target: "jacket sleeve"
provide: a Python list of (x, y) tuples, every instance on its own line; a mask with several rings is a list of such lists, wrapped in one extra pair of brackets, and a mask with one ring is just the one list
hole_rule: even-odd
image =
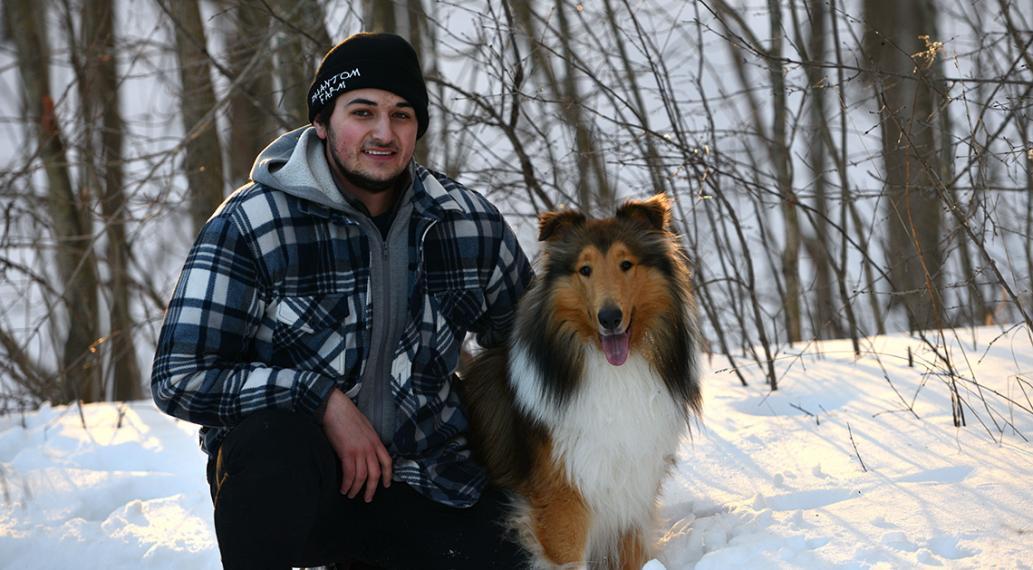
[(223, 211), (205, 225), (190, 252), (166, 312), (153, 364), (151, 382), (152, 397), (159, 408), (166, 413), (191, 422), (211, 426), (232, 426), (249, 413), (268, 408), (279, 408), (317, 413), (334, 385), (334, 379), (314, 372), (272, 367), (262, 363), (246, 361), (264, 313), (257, 256), (230, 215)]
[(493, 258), (494, 262), (485, 291), (486, 312), (479, 325), (476, 335), (477, 342), (483, 347), (494, 346), (506, 341), (514, 323), (517, 302), (529, 286), (534, 274), (529, 262), (512, 230), (499, 213), (497, 247)]

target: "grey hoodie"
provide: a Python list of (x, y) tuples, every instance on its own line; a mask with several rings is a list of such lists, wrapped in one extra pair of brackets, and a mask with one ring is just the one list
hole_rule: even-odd
[[(324, 154), (324, 142), (317, 137), (314, 127), (309, 126), (297, 129), (279, 137), (260, 153), (251, 171), (251, 179), (255, 182), (342, 212), (357, 222), (369, 241), (371, 250), (369, 302), (371, 349), (363, 368), (357, 394), (350, 394), (389, 449), (395, 430), (395, 405), (390, 388), (390, 366), (407, 318), (408, 225), (412, 212), (411, 200), (413, 192), (411, 181), (396, 203), (396, 211), (386, 241), (358, 201), (346, 199), (335, 183)], [(410, 180), (415, 180), (410, 165)]]

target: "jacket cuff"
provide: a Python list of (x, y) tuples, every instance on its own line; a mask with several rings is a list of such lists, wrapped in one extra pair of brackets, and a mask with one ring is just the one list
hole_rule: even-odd
[(329, 398), (336, 385), (333, 379), (316, 373), (311, 373), (313, 377), (301, 379), (306, 388), (302, 392), (297, 402), (297, 408), (311, 414), (316, 420), (321, 421)]

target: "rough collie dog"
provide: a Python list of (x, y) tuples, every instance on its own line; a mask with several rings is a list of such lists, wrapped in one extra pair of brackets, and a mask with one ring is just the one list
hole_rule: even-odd
[(471, 422), (470, 434), (475, 454), (486, 467), (493, 482), (514, 492), (516, 498), (512, 522), (531, 555), (534, 568), (640, 568), (650, 558), (657, 496), (693, 412), (699, 412), (700, 398), (695, 349), (697, 330), (685, 255), (670, 227), (670, 210), (666, 197), (661, 194), (647, 200), (626, 202), (611, 219), (589, 219), (574, 211), (549, 212), (539, 218), (539, 240), (544, 242), (539, 275), (520, 303), (510, 343), (483, 351), (465, 366), (459, 388)]

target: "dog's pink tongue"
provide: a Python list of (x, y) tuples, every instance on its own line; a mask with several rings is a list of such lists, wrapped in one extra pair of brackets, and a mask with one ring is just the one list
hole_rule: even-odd
[(629, 347), (630, 331), (624, 332), (626, 333), (613, 335), (601, 335), (601, 342), (604, 354), (611, 365), (618, 366), (622, 365), (626, 360), (629, 354)]

